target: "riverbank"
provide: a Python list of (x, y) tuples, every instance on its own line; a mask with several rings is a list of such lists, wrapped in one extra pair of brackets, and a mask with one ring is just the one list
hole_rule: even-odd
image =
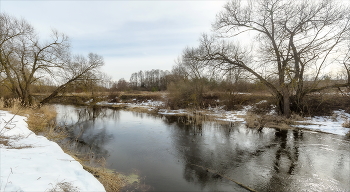
[(0, 191), (102, 191), (106, 191), (104, 187), (92, 174), (85, 170), (79, 162), (67, 154), (55, 143), (42, 136), (36, 134), (28, 129), (27, 117), (12, 114), (6, 111), (0, 111), (0, 135), (1, 139), (0, 146), (1, 153), (0, 154)]
[[(247, 127), (258, 128), (265, 127), (285, 129), (303, 129), (320, 132), (341, 135), (346, 135), (350, 137), (350, 128), (349, 124), (350, 120), (350, 114), (341, 109), (337, 110), (334, 110), (332, 116), (324, 116), (304, 117), (296, 116), (289, 120), (281, 118), (276, 118), (277, 116), (276, 112), (272, 109), (267, 115), (257, 115), (250, 112), (253, 107), (252, 105), (243, 106), (241, 110), (230, 111), (224, 110), (224, 107), (217, 106), (206, 109), (196, 110), (183, 109), (175, 110), (165, 109), (165, 103), (161, 101), (150, 100), (144, 101), (139, 101), (135, 99), (133, 103), (115, 103), (104, 101), (96, 103), (95, 105), (117, 109), (120, 109), (133, 111), (166, 115), (196, 116), (205, 116), (205, 119), (219, 121), (241, 122), (247, 125)], [(260, 101), (258, 104), (264, 103), (266, 101)]]
[[(6, 106), (4, 100), (0, 99), (0, 107), (1, 114), (11, 114), (9, 119), (4, 117), (0, 118), (0, 141), (1, 151), (11, 149), (21, 149), (21, 150), (12, 152), (15, 154), (18, 153), (17, 156), (21, 156), (22, 149), (33, 148), (36, 152), (36, 148), (41, 146), (41, 142), (40, 140), (33, 142), (39, 145), (26, 145), (22, 147), (21, 142), (23, 137), (25, 139), (29, 136), (33, 135), (42, 138), (46, 139), (62, 151), (66, 155), (70, 157), (69, 159), (79, 164), (86, 171), (104, 186), (104, 190), (108, 192), (118, 191), (129, 182), (119, 174), (113, 171), (106, 169), (102, 164), (94, 165), (90, 164), (90, 159), (85, 158), (87, 154), (79, 154), (68, 147), (71, 143), (61, 142), (67, 138), (67, 131), (65, 127), (58, 127), (56, 124), (56, 117), (57, 113), (55, 108), (49, 105), (43, 106), (39, 108), (35, 107), (22, 107), (20, 101), (15, 99), (13, 100), (8, 100)], [(7, 175), (1, 174), (1, 182), (0, 189), (3, 189), (7, 182), (8, 182)], [(69, 183), (68, 181), (63, 179), (63, 184), (58, 181), (54, 181), (60, 186), (52, 186), (59, 191), (58, 187), (62, 187), (66, 188)], [(28, 164), (33, 164), (33, 166), (37, 166), (39, 170), (46, 170), (40, 166), (46, 166), (47, 164), (41, 165), (41, 161), (32, 161)], [(26, 131), (14, 132), (15, 135), (5, 135), (11, 133), (12, 128), (19, 128)], [(21, 172), (25, 175), (29, 175), (33, 174), (25, 169)], [(54, 175), (56, 175), (56, 172), (48, 172)], [(4, 156), (4, 159), (9, 160), (7, 156)], [(48, 153), (47, 154), (51, 154), (49, 149), (47, 149)], [(2, 159), (4, 153), (0, 153)], [(62, 167), (63, 172), (66, 167)], [(71, 189), (75, 192), (75, 187)], [(46, 155), (45, 151), (41, 153)], [(55, 184), (52, 181), (50, 185)], [(20, 118), (20, 121), (15, 119)], [(59, 165), (54, 167), (59, 168)], [(20, 135), (26, 133), (27, 135)], [(21, 123), (18, 126), (17, 123)]]

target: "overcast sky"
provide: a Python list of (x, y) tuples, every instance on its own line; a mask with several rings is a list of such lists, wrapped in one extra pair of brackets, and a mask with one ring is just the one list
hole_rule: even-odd
[(91, 52), (96, 53), (103, 56), (105, 60), (105, 65), (102, 70), (115, 79), (124, 78), (128, 81), (131, 74), (140, 70), (149, 70), (154, 69), (171, 70), (175, 60), (186, 46), (194, 46), (198, 44), (198, 40), (201, 34), (205, 32), (210, 32), (212, 24), (216, 15), (227, 1), (225, 0), (195, 0), (189, 1), (183, 0), (171, 1), (167, 0), (133, 1), (112, 0), (106, 1), (91, 0), (67, 1), (60, 0), (56, 1), (52, 0), (28, 0), (24, 1), (18, 0), (0, 0), (0, 11), (19, 18), (23, 18), (33, 25), (37, 32), (44, 37), (48, 37), (51, 29), (55, 29), (68, 35), (70, 39), (73, 53), (86, 55)]

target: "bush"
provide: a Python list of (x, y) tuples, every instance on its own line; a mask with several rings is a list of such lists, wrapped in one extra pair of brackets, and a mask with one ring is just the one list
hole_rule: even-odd
[[(220, 96), (221, 103), (219, 104), (225, 105), (226, 110), (237, 110), (242, 108), (242, 106), (249, 105), (255, 106), (252, 110), (252, 112), (257, 113), (263, 113), (263, 111), (267, 111), (268, 113), (272, 108), (271, 104), (272, 105), (276, 103), (274, 99), (271, 95), (263, 94), (252, 94), (246, 93), (248, 94), (236, 93), (225, 93)], [(255, 104), (264, 100), (268, 101), (257, 105)], [(259, 110), (264, 110), (260, 112)]]
[(168, 97), (168, 101), (167, 105), (172, 109), (187, 108), (199, 108), (204, 107), (204, 83), (199, 79), (197, 80), (182, 80), (175, 83), (172, 82), (168, 87), (169, 96)]
[(295, 101), (291, 108), (292, 111), (298, 114), (300, 114), (304, 116), (331, 116), (334, 110), (344, 109), (346, 112), (350, 112), (350, 107), (349, 105), (350, 101), (350, 97), (348, 96), (344, 96), (340, 94), (333, 93), (329, 94), (325, 94), (317, 93), (319, 94), (314, 94), (305, 96), (303, 102), (298, 105), (297, 105)]
[(120, 101), (120, 99), (119, 98), (121, 94), (117, 92), (112, 92), (114, 93), (111, 93), (107, 96), (108, 102), (113, 103), (119, 103)]

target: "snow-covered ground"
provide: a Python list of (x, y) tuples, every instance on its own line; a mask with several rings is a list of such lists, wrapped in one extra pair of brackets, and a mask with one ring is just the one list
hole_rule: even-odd
[(142, 108), (146, 108), (150, 111), (157, 109), (163, 106), (164, 106), (164, 102), (160, 101), (156, 101), (150, 100), (139, 102), (134, 99), (135, 103), (110, 103), (106, 101), (98, 102), (97, 101), (96, 105), (105, 106), (112, 106), (110, 107), (121, 105), (125, 105), (129, 107), (130, 108), (138, 107)]
[(0, 191), (51, 191), (54, 189), (61, 192), (66, 187), (70, 188), (70, 191), (105, 191), (103, 185), (91, 174), (83, 169), (82, 165), (67, 154), (54, 142), (50, 141), (44, 137), (36, 135), (27, 128), (26, 117), (13, 115), (8, 112), (0, 111), (0, 136), (2, 141), (8, 141), (8, 143), (2, 142), (0, 145)]
[[(184, 109), (174, 110), (166, 109), (162, 109), (160, 108), (164, 107), (164, 102), (160, 101), (147, 100), (146, 102), (142, 101), (143, 102), (127, 103), (109, 103), (105, 101), (96, 103), (97, 105), (104, 106), (111, 106), (126, 105), (131, 108), (136, 107), (142, 107), (146, 108), (151, 111), (152, 110), (157, 109), (159, 114), (166, 115), (182, 115), (190, 113), (190, 112)], [(217, 117), (214, 119), (225, 121), (244, 121), (243, 117), (251, 107), (252, 106), (245, 106), (244, 109), (237, 111), (226, 111), (222, 109), (222, 107), (209, 108), (208, 110), (204, 111), (200, 111), (198, 112), (203, 112), (204, 114), (211, 115)]]
[(349, 113), (345, 113), (344, 110), (336, 110), (338, 111), (334, 111), (332, 116), (317, 116), (310, 118), (309, 118), (304, 121), (299, 121), (299, 122), (308, 124), (310, 125), (297, 125), (297, 127), (320, 131), (330, 133), (341, 135), (346, 135), (350, 130), (350, 128), (346, 128), (341, 125), (348, 120), (350, 120), (350, 115)]

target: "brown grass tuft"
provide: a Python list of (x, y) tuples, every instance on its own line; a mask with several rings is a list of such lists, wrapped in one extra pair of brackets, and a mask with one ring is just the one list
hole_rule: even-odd
[(69, 182), (60, 182), (56, 184), (53, 188), (48, 191), (49, 192), (78, 192), (80, 191), (79, 188), (75, 187)]
[(0, 145), (9, 146), (10, 144), (9, 143), (9, 139), (11, 138), (1, 135), (0, 136)]
[[(346, 128), (350, 128), (350, 119), (347, 120), (341, 125)], [(350, 132), (349, 131), (349, 133), (350, 133)]]
[(290, 125), (295, 125), (295, 121), (299, 121), (303, 119), (303, 118), (297, 115), (292, 115), (292, 117), (290, 118), (286, 118), (282, 116), (272, 115), (259, 115), (252, 113), (248, 113), (245, 118), (246, 124), (247, 127), (251, 128), (255, 128), (260, 130), (264, 128), (265, 127), (275, 128), (286, 129), (292, 129), (294, 128)]
[(4, 145), (7, 149), (17, 149), (32, 148), (32, 146), (30, 145), (13, 145), (16, 144), (12, 141), (20, 139), (22, 137), (16, 136), (18, 137), (10, 137), (2, 135), (0, 135), (0, 145)]
[(113, 171), (103, 168), (98, 168), (90, 166), (84, 165), (83, 168), (95, 176), (102, 184), (107, 192), (113, 192), (120, 191), (121, 188), (125, 186), (125, 181), (122, 180), (118, 174)]

